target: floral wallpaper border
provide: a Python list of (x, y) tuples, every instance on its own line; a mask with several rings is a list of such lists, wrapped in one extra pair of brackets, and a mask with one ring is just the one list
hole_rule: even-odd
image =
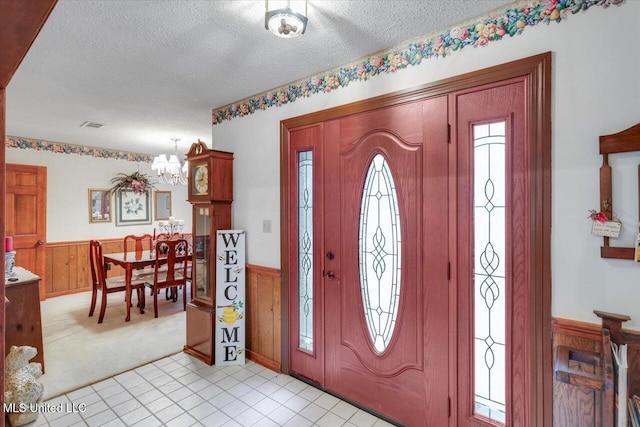
[(63, 154), (75, 154), (83, 156), (88, 156), (100, 158), (120, 160), (149, 163), (153, 162), (153, 156), (146, 154), (112, 150), (111, 149), (97, 148), (64, 143), (53, 142), (35, 139), (11, 136), (7, 136), (5, 140), (5, 146), (9, 148), (31, 149), (39, 151), (44, 151)]
[(359, 60), (349, 65), (332, 70), (321, 76), (310, 77), (228, 105), (212, 110), (212, 126), (223, 121), (252, 114), (259, 110), (280, 106), (317, 93), (327, 93), (347, 86), (352, 81), (365, 81), (374, 76), (384, 73), (393, 73), (401, 69), (420, 64), (424, 59), (445, 57), (468, 46), (485, 46), (490, 42), (499, 41), (507, 35), (511, 37), (521, 34), (526, 27), (543, 23), (560, 22), (571, 14), (587, 10), (593, 6), (606, 7), (623, 4), (626, 0), (539, 0), (535, 1), (522, 1), (500, 13), (477, 19), (469, 24), (449, 29), (438, 35), (414, 40), (403, 48), (393, 48)]

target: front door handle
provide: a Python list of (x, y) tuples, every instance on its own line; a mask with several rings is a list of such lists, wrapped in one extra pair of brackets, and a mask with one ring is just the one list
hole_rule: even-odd
[(331, 270), (326, 272), (323, 270), (322, 274), (323, 276), (330, 280), (337, 280), (337, 277), (336, 277), (334, 272), (332, 271)]
[(44, 240), (41, 239), (36, 242), (39, 246), (44, 244), (45, 243)]

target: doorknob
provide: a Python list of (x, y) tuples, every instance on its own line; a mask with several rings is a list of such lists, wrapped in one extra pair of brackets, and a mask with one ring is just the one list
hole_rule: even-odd
[(328, 279), (331, 280), (337, 280), (337, 278), (335, 275), (334, 271), (330, 271), (326, 272), (323, 270), (322, 275)]
[(39, 245), (43, 245), (45, 243), (44, 240), (40, 239), (36, 242), (38, 246)]

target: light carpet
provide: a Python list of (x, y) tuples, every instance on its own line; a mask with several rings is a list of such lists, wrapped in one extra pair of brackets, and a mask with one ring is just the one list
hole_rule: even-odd
[(91, 298), (91, 291), (51, 298), (41, 302), (44, 348), (45, 374), (39, 379), (44, 387), (44, 400), (49, 399), (181, 351), (186, 341), (186, 316), (183, 310), (181, 291), (177, 302), (166, 301), (163, 291), (159, 296), (159, 317), (154, 319), (152, 298), (147, 291), (145, 313), (141, 314), (136, 306), (137, 298), (135, 292), (132, 299), (131, 322), (125, 322), (126, 306), (123, 293), (109, 294), (105, 316), (102, 324), (98, 324), (100, 304), (98, 300), (94, 316), (88, 317)]

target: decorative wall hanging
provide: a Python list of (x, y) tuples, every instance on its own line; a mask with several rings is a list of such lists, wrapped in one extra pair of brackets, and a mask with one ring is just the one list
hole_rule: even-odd
[[(618, 133), (609, 135), (603, 135), (599, 137), (599, 150), (603, 157), (603, 163), (600, 169), (600, 200), (601, 212), (605, 218), (613, 218), (613, 194), (612, 169), (609, 163), (609, 154), (640, 151), (640, 122), (634, 126)], [(609, 242), (610, 236), (604, 235), (601, 253), (601, 258), (613, 258), (634, 260), (638, 258), (636, 255), (637, 247), (624, 247), (610, 246)], [(639, 208), (638, 214), (640, 218), (640, 192), (635, 196), (638, 198)], [(638, 167), (638, 180), (640, 183), (640, 164)]]
[(154, 183), (150, 180), (149, 176), (138, 171), (128, 175), (123, 173), (116, 174), (118, 175), (110, 180), (113, 185), (111, 189), (112, 194), (121, 190), (131, 190), (136, 194), (143, 194), (155, 188)]
[(141, 193), (135, 192), (131, 189), (121, 189), (116, 192), (116, 226), (151, 224), (151, 215), (150, 190), (146, 190)]
[(620, 221), (609, 220), (606, 215), (606, 214), (602, 212), (598, 212), (594, 210), (590, 210), (590, 214), (589, 218), (593, 220), (591, 234), (598, 236), (608, 237), (615, 238), (619, 238), (621, 232), (622, 224)]
[(111, 191), (107, 189), (88, 189), (89, 197), (89, 223), (111, 222), (112, 215), (111, 214)]

